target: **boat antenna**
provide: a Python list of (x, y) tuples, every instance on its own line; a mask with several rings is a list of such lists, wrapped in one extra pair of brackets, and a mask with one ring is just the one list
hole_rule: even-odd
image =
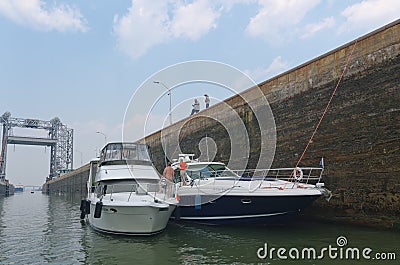
[(165, 146), (165, 150), (163, 150), (164, 152), (164, 157), (165, 167), (167, 167), (167, 146)]
[(208, 138), (207, 133), (205, 139), (206, 143), (207, 157), (207, 162), (211, 162), (209, 160), (209, 153), (207, 139)]

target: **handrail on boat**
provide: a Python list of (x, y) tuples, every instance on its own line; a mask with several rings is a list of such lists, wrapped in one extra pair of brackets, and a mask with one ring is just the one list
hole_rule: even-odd
[[(294, 171), (296, 168), (277, 168), (275, 169), (256, 169), (234, 170), (209, 170), (205, 171), (197, 170), (187, 170), (186, 173), (191, 179), (205, 179), (212, 178), (216, 179), (231, 178), (247, 178), (251, 177), (251, 180), (288, 180), (292, 176)], [(301, 170), (303, 174), (301, 179), (297, 180), (297, 182), (305, 183), (307, 184), (311, 181), (316, 181), (316, 183), (320, 182), (324, 169), (315, 167), (304, 167), (296, 169)]]
[[(200, 187), (202, 184), (218, 186), (217, 180), (232, 180), (236, 182), (241, 181), (249, 181), (249, 191), (253, 192), (260, 188), (279, 188), (284, 189), (298, 187), (302, 187), (294, 184), (311, 184), (315, 185), (321, 181), (324, 169), (316, 167), (303, 167), (301, 168), (286, 168), (264, 169), (229, 170), (231, 169), (221, 170), (206, 170), (202, 169), (198, 170), (187, 170), (186, 173), (189, 178), (189, 186), (193, 186)], [(295, 170), (302, 171), (302, 177), (293, 178)], [(278, 180), (282, 181), (284, 182), (271, 184), (271, 182)], [(234, 187), (237, 184), (231, 183)], [(205, 180), (208, 182), (203, 182)]]
[[(321, 180), (324, 169), (316, 167), (288, 168), (262, 169), (230, 170), (231, 169), (219, 170), (211, 170), (205, 167), (194, 170), (186, 170), (186, 176), (189, 177), (186, 186), (190, 186), (199, 189), (200, 192), (206, 193), (202, 187), (210, 186), (214, 192), (223, 192), (236, 187), (243, 187), (244, 183), (248, 183), (248, 188), (249, 192), (254, 192), (260, 189), (288, 189), (309, 187), (307, 184), (317, 185)], [(294, 170), (302, 170), (302, 178), (293, 178)], [(232, 185), (227, 189), (226, 184), (218, 181), (229, 181), (232, 180)], [(179, 182), (179, 187), (184, 186), (182, 182)]]
[(294, 182), (298, 182), (306, 184), (315, 184), (321, 182), (322, 176), (324, 169), (316, 167), (302, 167), (300, 168), (303, 174), (302, 179), (297, 180), (292, 177), (294, 172), (297, 168), (286, 168), (264, 169), (257, 169), (235, 170), (231, 170), (238, 175), (243, 177), (247, 177), (247, 178), (251, 177), (252, 180), (258, 179), (269, 180), (284, 180)]

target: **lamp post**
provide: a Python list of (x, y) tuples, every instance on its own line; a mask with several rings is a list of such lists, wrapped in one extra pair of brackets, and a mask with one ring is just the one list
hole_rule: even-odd
[(83, 152), (79, 151), (80, 150), (75, 149), (76, 152), (80, 153), (80, 164), (82, 167), (83, 161)]
[(172, 92), (170, 88), (169, 88), (163, 83), (159, 81), (153, 81), (153, 83), (162, 85), (163, 87), (167, 89), (170, 100), (169, 105), (169, 117), (170, 125), (172, 125), (172, 112), (171, 114), (172, 108)]
[(99, 131), (98, 131), (95, 133), (102, 134), (104, 136), (105, 144), (107, 144), (107, 136), (103, 133)]

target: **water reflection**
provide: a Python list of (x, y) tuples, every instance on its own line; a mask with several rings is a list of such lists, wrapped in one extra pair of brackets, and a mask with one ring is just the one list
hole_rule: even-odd
[(58, 264), (260, 264), (381, 264), (371, 261), (315, 260), (297, 260), (259, 259), (256, 254), (258, 249), (266, 243), (270, 246), (278, 248), (307, 247), (321, 248), (330, 244), (335, 245), (337, 236), (346, 236), (349, 246), (361, 248), (369, 247), (377, 251), (397, 252), (397, 261), (381, 261), (382, 264), (399, 264), (400, 254), (398, 248), (400, 241), (399, 233), (350, 226), (314, 223), (295, 223), (286, 226), (270, 227), (249, 227), (237, 226), (227, 227), (194, 225), (190, 223), (169, 223), (165, 232), (152, 237), (129, 237), (105, 235), (96, 232), (85, 222), (80, 221), (79, 204), (81, 197), (70, 197), (48, 196), (37, 193), (33, 194), (25, 193), (0, 199), (0, 264), (41, 264), (45, 263)]
[(47, 215), (46, 208), (48, 204), (48, 198), (39, 194), (18, 194), (13, 196), (2, 198), (2, 203), (1, 222), (2, 224), (0, 233), (1, 237), (0, 245), (3, 255), (1, 262), (3, 264), (20, 264), (35, 263), (39, 264), (42, 260), (37, 253), (43, 253), (47, 251), (47, 247), (43, 232), (46, 228), (47, 222)]
[(43, 232), (48, 248), (46, 253), (41, 253), (46, 262), (52, 263), (57, 261), (68, 262), (75, 261), (74, 263), (84, 260), (84, 254), (81, 250), (81, 246), (80, 237), (82, 232), (80, 222), (79, 215), (77, 215), (77, 205), (75, 197), (65, 197), (40, 195), (48, 198), (49, 203), (47, 209), (47, 215), (46, 213), (47, 221), (46, 228)]

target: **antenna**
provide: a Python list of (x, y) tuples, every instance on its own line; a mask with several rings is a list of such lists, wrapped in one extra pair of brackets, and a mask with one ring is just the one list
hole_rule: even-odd
[(209, 153), (207, 139), (208, 138), (207, 133), (205, 139), (206, 137), (206, 143), (207, 157), (207, 162), (211, 162), (209, 160)]

